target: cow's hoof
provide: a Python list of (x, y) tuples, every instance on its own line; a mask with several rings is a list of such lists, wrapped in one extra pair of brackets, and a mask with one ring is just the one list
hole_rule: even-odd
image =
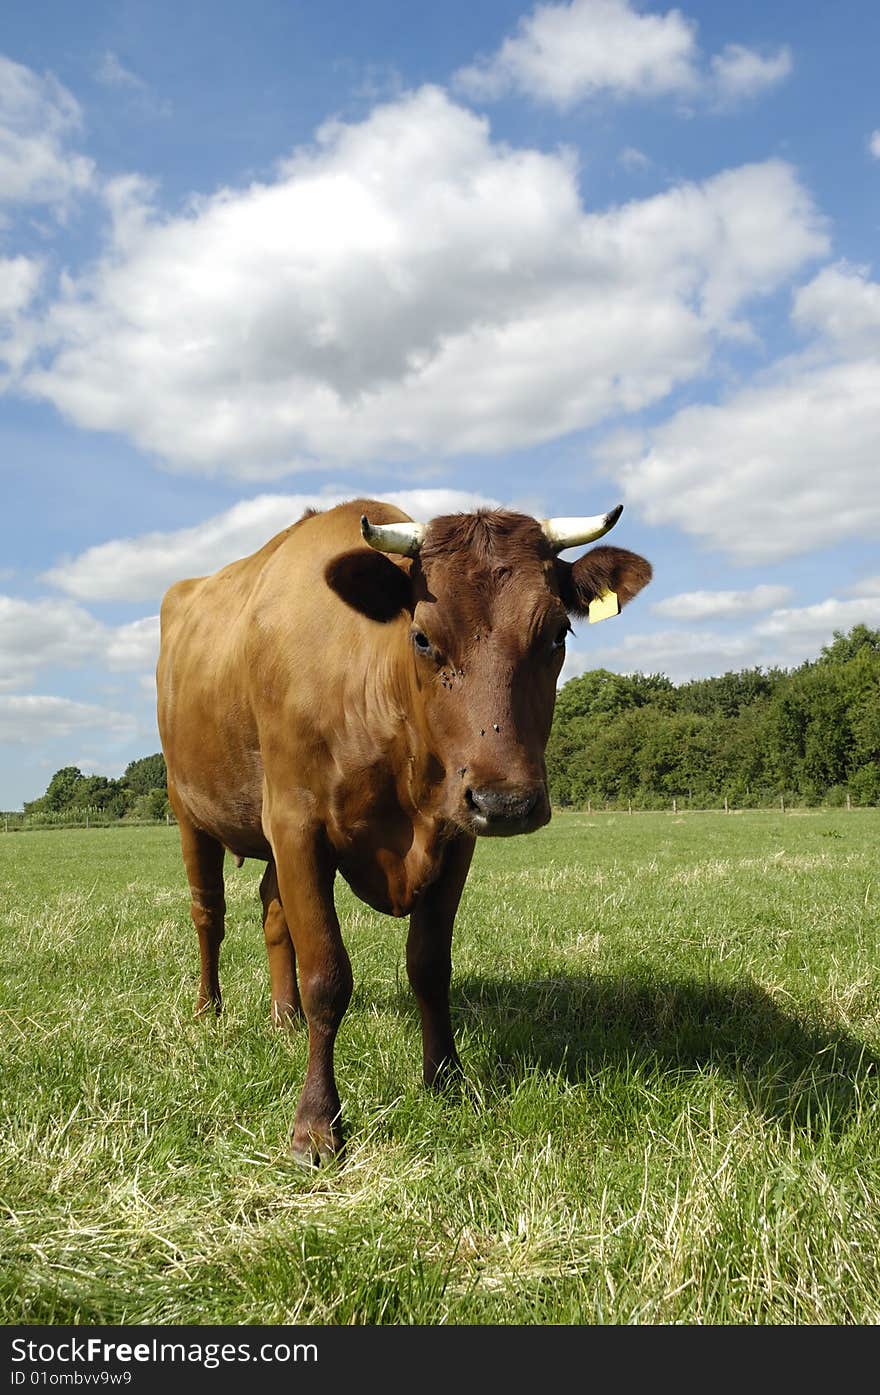
[(431, 1090), (440, 1093), (461, 1088), (464, 1078), (462, 1065), (457, 1055), (453, 1057), (446, 1057), (437, 1068), (426, 1067), (424, 1074), (425, 1085)]
[(328, 1133), (311, 1132), (302, 1137), (297, 1129), (291, 1138), (290, 1153), (292, 1160), (299, 1166), (310, 1171), (320, 1167), (326, 1167), (341, 1160), (344, 1150), (344, 1140), (339, 1130)]
[(219, 1017), (222, 1012), (222, 1000), (218, 997), (207, 997), (200, 994), (197, 998), (194, 1009), (194, 1016), (197, 1018), (215, 1016)]

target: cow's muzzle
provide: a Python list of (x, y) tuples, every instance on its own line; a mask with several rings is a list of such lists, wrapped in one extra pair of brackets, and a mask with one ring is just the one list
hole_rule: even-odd
[(506, 836), (533, 831), (549, 819), (549, 807), (545, 789), (541, 786), (528, 789), (514, 789), (485, 786), (465, 789), (466, 822), (473, 833), (483, 836)]

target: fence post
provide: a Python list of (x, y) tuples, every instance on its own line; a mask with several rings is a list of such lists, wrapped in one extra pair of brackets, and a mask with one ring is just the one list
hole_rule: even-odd
[(851, 811), (851, 796), (848, 791), (846, 798), (846, 805), (847, 811)]
[(780, 807), (783, 814), (785, 813), (785, 805), (784, 794), (780, 796)]
[(677, 813), (677, 801), (675, 797), (673, 797), (672, 804), (672, 811), (674, 814)]
[(628, 812), (631, 816), (632, 812), (632, 804), (631, 800), (629, 801), (628, 802)]
[(729, 813), (728, 797), (725, 794), (724, 801), (724, 810), (725, 814)]

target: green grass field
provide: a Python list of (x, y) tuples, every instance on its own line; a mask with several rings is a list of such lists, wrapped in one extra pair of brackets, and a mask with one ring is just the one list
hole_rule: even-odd
[(174, 828), (29, 833), (0, 837), (2, 1108), (0, 1171), (0, 1321), (7, 1323), (875, 1323), (880, 1321), (880, 868), (877, 857), (880, 811), (718, 815), (561, 815), (534, 837), (480, 843), (456, 927), (453, 1008), (466, 1078), (464, 1089), (436, 1099), (421, 1089), (418, 1022), (403, 968), (405, 925), (370, 912), (340, 884), (338, 905), (355, 972), (355, 994), (337, 1044), (337, 1071), (350, 1143), (345, 1164), (308, 1175), (287, 1160), (285, 1148), (305, 1067), (306, 1032), (272, 1030), (256, 889), (261, 867), (227, 868), (228, 926), (221, 968), (226, 1007), (221, 1020), (193, 1020), (197, 951)]

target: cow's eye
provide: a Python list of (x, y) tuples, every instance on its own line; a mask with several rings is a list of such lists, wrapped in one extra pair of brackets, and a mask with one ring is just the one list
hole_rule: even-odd
[(554, 637), (552, 647), (555, 651), (564, 647), (567, 635), (571, 631), (571, 627), (567, 619), (558, 629)]
[(422, 654), (429, 654), (432, 648), (431, 643), (426, 634), (419, 630), (415, 630), (412, 635), (412, 641), (416, 651)]

